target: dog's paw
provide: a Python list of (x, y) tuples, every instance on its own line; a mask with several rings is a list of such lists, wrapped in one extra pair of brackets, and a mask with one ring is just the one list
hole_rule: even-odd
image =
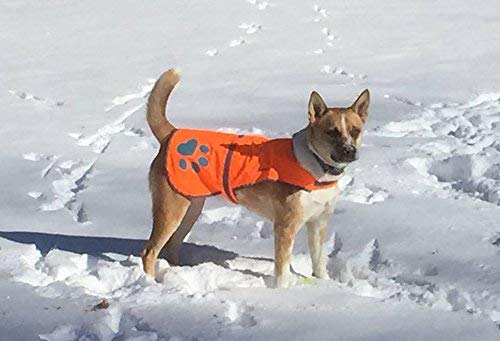
[(312, 276), (316, 278), (326, 280), (330, 279), (330, 276), (328, 274), (326, 269), (322, 271), (317, 271), (313, 272)]
[(291, 284), (291, 279), (289, 275), (280, 275), (282, 276), (277, 276), (275, 280), (275, 288), (288, 288)]
[(183, 170), (187, 170), (190, 165), (192, 170), (198, 173), (202, 167), (208, 166), (208, 158), (203, 154), (207, 154), (210, 150), (208, 146), (203, 144), (198, 147), (198, 141), (195, 139), (190, 139), (183, 143), (180, 143), (177, 147), (177, 152), (182, 155), (187, 157), (194, 158), (195, 161), (191, 161), (186, 158), (181, 158), (179, 161), (179, 167)]

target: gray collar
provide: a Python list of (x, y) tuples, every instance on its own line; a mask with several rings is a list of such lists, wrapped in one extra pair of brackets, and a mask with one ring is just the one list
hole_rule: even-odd
[(332, 174), (333, 172), (328, 167), (337, 168), (337, 165), (333, 166), (328, 164), (322, 160), (315, 154), (311, 150), (308, 145), (306, 135), (306, 129), (303, 129), (293, 135), (292, 139), (294, 155), (301, 166), (305, 169), (319, 182), (329, 182), (338, 180), (343, 174), (343, 168), (339, 170), (341, 174)]

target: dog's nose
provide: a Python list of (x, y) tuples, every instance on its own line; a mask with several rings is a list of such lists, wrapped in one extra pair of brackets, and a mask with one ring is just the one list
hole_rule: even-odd
[(343, 146), (343, 152), (347, 160), (356, 160), (357, 158), (357, 149), (354, 145), (348, 144), (347, 144)]

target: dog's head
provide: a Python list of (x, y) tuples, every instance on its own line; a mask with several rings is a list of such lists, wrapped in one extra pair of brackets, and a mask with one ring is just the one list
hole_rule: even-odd
[(369, 90), (365, 89), (349, 108), (328, 108), (319, 94), (315, 91), (311, 93), (308, 109), (309, 119), (309, 124), (307, 128), (307, 137), (309, 148), (324, 162), (329, 165), (345, 167), (345, 165), (358, 159), (358, 149), (361, 144), (361, 137), (364, 124), (368, 114), (368, 109), (370, 98)]

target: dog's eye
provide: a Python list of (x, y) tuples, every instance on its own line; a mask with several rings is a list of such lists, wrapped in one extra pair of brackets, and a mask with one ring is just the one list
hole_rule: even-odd
[(360, 129), (359, 129), (355, 127), (353, 127), (352, 129), (351, 127), (350, 134), (353, 138), (357, 138), (360, 133)]
[(331, 129), (327, 130), (327, 134), (330, 138), (331, 137), (335, 138), (340, 136), (340, 131), (336, 128)]

